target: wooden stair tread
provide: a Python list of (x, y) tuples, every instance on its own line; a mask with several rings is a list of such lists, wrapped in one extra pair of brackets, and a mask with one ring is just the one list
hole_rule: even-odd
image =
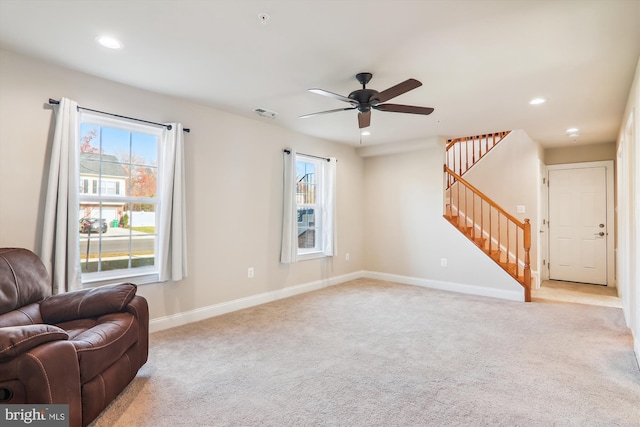
[(482, 237), (471, 237), (471, 240), (477, 245), (482, 248), (482, 250), (486, 252), (485, 248), (484, 247), (487, 240), (486, 238)]

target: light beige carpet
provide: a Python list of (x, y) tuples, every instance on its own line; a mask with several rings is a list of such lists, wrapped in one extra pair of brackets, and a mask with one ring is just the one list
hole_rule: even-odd
[(571, 426), (640, 426), (640, 372), (633, 354), (631, 338), (620, 309), (576, 304), (519, 303), (361, 279), (345, 284), (152, 334), (149, 360), (132, 383), (95, 422), (95, 426)]

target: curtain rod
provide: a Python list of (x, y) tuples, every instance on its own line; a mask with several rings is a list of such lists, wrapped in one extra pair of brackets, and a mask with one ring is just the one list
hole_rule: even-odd
[[(308, 157), (325, 160), (328, 162), (332, 161), (330, 160), (332, 159), (313, 155), (303, 153), (298, 153), (300, 154)], [(289, 154), (292, 152), (288, 149), (284, 149), (283, 151), (288, 154)]]
[[(125, 116), (93, 109), (78, 106), (78, 109), (80, 109), (88, 111), (107, 115), (120, 118), (136, 121), (144, 123), (156, 125), (166, 127), (168, 131), (172, 129), (172, 125), (163, 124), (163, 123), (154, 122), (136, 118)], [(49, 98), (49, 105), (59, 105), (60, 101)], [(183, 131), (189, 133), (191, 129), (187, 128), (183, 128)]]

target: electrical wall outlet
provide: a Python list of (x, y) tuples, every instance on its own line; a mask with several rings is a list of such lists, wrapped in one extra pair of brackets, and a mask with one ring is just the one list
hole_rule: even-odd
[(441, 264), (440, 262), (441, 267), (447, 267), (447, 258), (441, 258)]
[(348, 253), (346, 253), (345, 257), (346, 261), (349, 261), (350, 259), (350, 254)]
[(247, 277), (249, 278), (253, 278), (254, 276), (254, 269), (253, 267), (249, 267), (247, 271)]

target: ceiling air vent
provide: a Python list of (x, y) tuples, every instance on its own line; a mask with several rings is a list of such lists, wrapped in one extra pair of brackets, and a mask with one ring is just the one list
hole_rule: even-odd
[(256, 108), (254, 111), (261, 116), (266, 117), (273, 119), (275, 119), (275, 118), (277, 114), (276, 112), (260, 108)]

